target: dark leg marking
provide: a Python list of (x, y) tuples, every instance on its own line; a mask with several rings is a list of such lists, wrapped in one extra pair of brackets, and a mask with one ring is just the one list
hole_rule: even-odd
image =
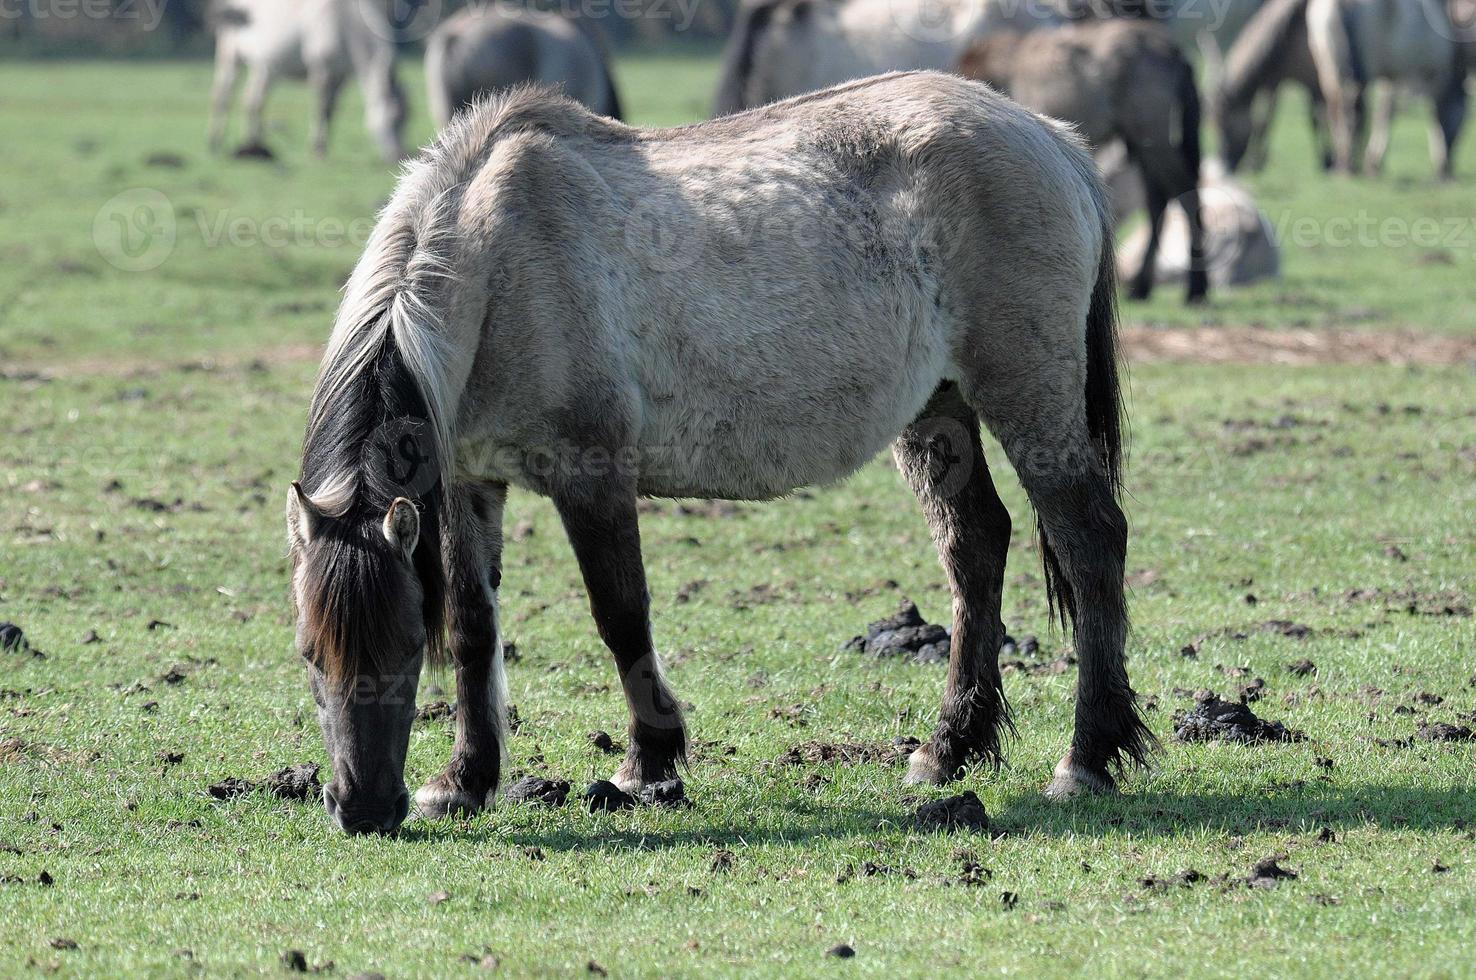
[(626, 757), (613, 781), (628, 793), (644, 785), (674, 778), (686, 755), (686, 733), (680, 709), (665, 681), (651, 635), (648, 593), (642, 558), (634, 488), (612, 482), (570, 488), (554, 498), (582, 571), (594, 617), (601, 637), (614, 656), (630, 712), (629, 745)]
[(503, 739), (503, 669), (495, 593), (500, 584), (501, 552), (501, 521), (506, 489), (502, 486), (458, 488), (452, 495), (446, 557), (448, 577), (450, 652), (455, 668), (457, 696), (456, 733), (451, 759), (445, 771), (425, 784), (415, 796), (421, 815), (432, 818), (452, 813), (473, 814), (486, 806), (499, 785)]
[(956, 778), (964, 766), (981, 758), (997, 765), (1001, 762), (1001, 729), (1012, 728), (998, 668), (998, 651), (1005, 634), (1001, 620), (1001, 593), (1011, 529), (1010, 518), (993, 485), (980, 441), (978, 418), (951, 386), (940, 388), (922, 414), (901, 435), (893, 447), (895, 459), (922, 506), (951, 589), (954, 613), (949, 670), (937, 726), (931, 739), (912, 756), (907, 781), (939, 784)]

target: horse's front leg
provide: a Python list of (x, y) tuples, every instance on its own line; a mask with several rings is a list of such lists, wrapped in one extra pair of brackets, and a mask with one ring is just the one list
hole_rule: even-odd
[(554, 499), (584, 577), (591, 608), (601, 637), (614, 656), (630, 714), (628, 754), (612, 781), (624, 791), (633, 792), (642, 786), (673, 779), (686, 754), (686, 734), (680, 709), (666, 682), (652, 639), (649, 615), (649, 598), (642, 558), (633, 481), (612, 477), (582, 480), (564, 487)]
[(484, 808), (494, 796), (499, 782), (503, 743), (505, 684), (496, 595), (500, 580), (501, 556), (501, 522), (506, 493), (505, 485), (460, 486), (450, 494), (443, 558), (446, 567), (451, 657), (455, 668), (457, 699), (455, 740), (451, 759), (445, 771), (427, 782), (415, 795), (420, 815), (433, 819), (453, 813), (473, 814)]

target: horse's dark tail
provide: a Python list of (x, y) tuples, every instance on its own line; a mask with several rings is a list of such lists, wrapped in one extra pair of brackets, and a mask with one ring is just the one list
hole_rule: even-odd
[[(1086, 355), (1085, 406), (1088, 431), (1097, 458), (1093, 461), (1101, 467), (1112, 493), (1116, 496), (1121, 492), (1124, 433), (1124, 410), (1119, 372), (1117, 278), (1113, 222), (1100, 187), (1103, 236), (1102, 254), (1085, 324)], [(1074, 596), (1043, 526), (1038, 519), (1037, 528), (1049, 606), (1052, 615), (1063, 627), (1074, 626), (1076, 615)]]

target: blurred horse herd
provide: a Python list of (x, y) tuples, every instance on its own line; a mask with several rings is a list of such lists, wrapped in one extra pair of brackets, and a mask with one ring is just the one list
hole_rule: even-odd
[[(735, 15), (711, 109), (716, 117), (889, 70), (947, 70), (986, 82), (1037, 112), (1073, 123), (1096, 150), (1120, 222), (1143, 210), (1148, 220), (1120, 246), (1119, 260), (1131, 297), (1147, 297), (1155, 281), (1183, 281), (1191, 303), (1218, 289), (1278, 276), (1281, 264), (1269, 222), (1234, 172), (1266, 166), (1268, 135), (1283, 84), (1305, 89), (1321, 169), (1377, 176), (1389, 147), (1392, 118), (1401, 103), (1424, 102), (1431, 116), (1430, 152), (1437, 177), (1448, 180), (1467, 109), (1466, 81), (1476, 59), (1476, 0), (746, 0)], [(363, 92), (367, 127), (387, 161), (402, 158), (406, 97), (396, 77), (396, 30), (374, 0), (220, 0), (212, 12), (217, 51), (208, 138), (219, 147), (244, 68), (245, 155), (263, 155), (262, 118), (269, 89), (278, 77), (306, 77), (314, 93), (313, 150), (323, 155), (339, 91), (352, 78)], [(439, 128), (480, 96), (522, 84), (553, 85), (597, 113), (621, 120), (622, 105), (606, 42), (594, 19), (488, 1), (448, 15), (428, 34), (424, 59), (428, 108)], [(1215, 127), (1220, 155), (1211, 159), (1201, 153), (1201, 123)]]

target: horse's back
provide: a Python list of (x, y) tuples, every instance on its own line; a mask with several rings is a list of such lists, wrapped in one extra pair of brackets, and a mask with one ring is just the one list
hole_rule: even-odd
[[(641, 131), (603, 120), (564, 100), (525, 92), (491, 103), (455, 124), (445, 151), (481, 164), (461, 219), (467, 237), (486, 247), (474, 264), (493, 273), (496, 354), (485, 357), (490, 417), (545, 418), (530, 406), (568, 404), (570, 413), (637, 440), (649, 471), (647, 493), (763, 496), (842, 477), (883, 447), (920, 411), (939, 384), (982, 370), (986, 361), (1043, 345), (1077, 353), (1085, 309), (1103, 248), (1103, 218), (1090, 160), (1068, 135), (981, 85), (936, 72), (875, 78), (690, 127)], [(795, 443), (759, 470), (731, 465), (779, 437)], [(1014, 333), (1024, 310), (1036, 310), (1023, 343)], [(523, 432), (520, 440), (559, 439), (559, 433)]]

